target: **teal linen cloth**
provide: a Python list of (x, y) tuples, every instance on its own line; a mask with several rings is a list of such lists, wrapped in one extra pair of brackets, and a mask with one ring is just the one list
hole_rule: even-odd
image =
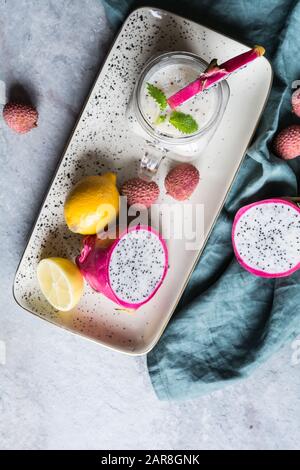
[(288, 163), (277, 158), (270, 149), (270, 143), (277, 128), (296, 121), (290, 111), (290, 99), (292, 82), (300, 77), (300, 2), (293, 0), (193, 0), (131, 2), (123, 0), (104, 0), (109, 20), (117, 27), (133, 8), (143, 5), (159, 7), (183, 15), (233, 37), (250, 45), (259, 44), (264, 45), (275, 74), (271, 95), (254, 140), (250, 147), (220, 216), (171, 322), (158, 344), (148, 356), (148, 366), (154, 389), (160, 399), (172, 399), (189, 398), (207, 393), (248, 375), (283, 345), (300, 332), (300, 270), (289, 277), (275, 280), (258, 278), (243, 270), (234, 259), (231, 242), (231, 228), (234, 215), (241, 206), (266, 197), (298, 194), (298, 183), (297, 178), (300, 174), (300, 158)]

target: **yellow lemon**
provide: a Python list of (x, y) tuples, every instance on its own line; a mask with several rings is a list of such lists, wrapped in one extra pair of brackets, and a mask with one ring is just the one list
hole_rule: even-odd
[(68, 196), (65, 203), (64, 210), (65, 220), (70, 230), (76, 233), (85, 235), (90, 234), (95, 234), (104, 229), (106, 225), (114, 221), (118, 214), (119, 210), (119, 193), (116, 184), (116, 175), (112, 173), (107, 173), (101, 176), (88, 176), (79, 181)]
[(51, 258), (47, 258), (40, 261), (37, 268), (37, 277), (42, 292), (49, 303), (56, 309), (62, 311), (67, 311), (72, 309), (79, 301), (82, 295), (84, 286), (83, 278), (77, 266), (67, 259), (56, 257)]

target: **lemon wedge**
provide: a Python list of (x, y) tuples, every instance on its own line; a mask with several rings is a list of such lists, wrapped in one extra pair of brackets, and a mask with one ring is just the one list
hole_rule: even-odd
[(69, 311), (78, 303), (82, 295), (84, 285), (83, 278), (79, 270), (75, 264), (67, 259), (56, 257), (47, 258), (40, 261), (37, 268), (37, 276), (40, 287), (43, 294), (49, 303), (56, 309), (62, 311)]

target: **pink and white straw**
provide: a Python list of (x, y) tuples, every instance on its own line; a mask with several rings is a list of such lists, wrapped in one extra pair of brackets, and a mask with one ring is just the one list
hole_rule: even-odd
[(168, 104), (172, 109), (176, 108), (189, 99), (223, 79), (227, 77), (231, 74), (264, 54), (266, 50), (261, 46), (254, 46), (254, 48), (228, 60), (219, 66), (217, 63), (216, 59), (212, 60), (206, 71), (199, 76), (196, 80), (192, 82), (182, 89), (177, 92), (167, 99)]

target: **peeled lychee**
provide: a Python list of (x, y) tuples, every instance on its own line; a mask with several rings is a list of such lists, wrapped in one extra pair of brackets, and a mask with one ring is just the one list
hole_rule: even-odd
[(300, 117), (300, 88), (298, 88), (292, 95), (291, 104), (292, 102), (292, 109), (295, 114), (299, 117)]
[(277, 155), (282, 158), (286, 160), (292, 159), (300, 155), (300, 125), (292, 125), (279, 132), (279, 133), (275, 138), (273, 144), (274, 150)]
[(200, 176), (197, 168), (191, 164), (187, 163), (183, 163), (178, 165), (170, 171), (167, 175), (165, 179), (165, 187), (168, 195), (179, 201), (182, 201), (188, 199), (194, 191), (198, 184)]
[(35, 127), (37, 127), (38, 113), (35, 108), (30, 105), (12, 102), (5, 105), (3, 111), (3, 116), (6, 123), (12, 130), (20, 134), (27, 133)]
[(153, 181), (148, 182), (143, 180), (139, 178), (134, 178), (125, 182), (121, 189), (121, 194), (127, 197), (127, 201), (129, 206), (134, 205), (144, 206), (148, 208), (154, 203), (155, 203), (159, 195), (159, 188), (157, 184)]

